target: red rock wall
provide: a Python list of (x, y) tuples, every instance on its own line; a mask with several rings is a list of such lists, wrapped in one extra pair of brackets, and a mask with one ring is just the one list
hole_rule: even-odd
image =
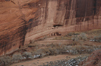
[[(81, 31), (88, 30), (92, 29), (101, 28), (101, 0), (66, 0), (9, 0), (11, 1), (5, 0), (0, 0), (0, 54), (2, 55), (10, 53), (18, 49), (25, 44), (29, 44), (30, 42), (41, 37), (43, 37), (46, 35), (51, 35), (51, 33), (53, 33), (57, 32), (62, 33), (74, 31)], [(8, 4), (10, 5), (7, 5)]]

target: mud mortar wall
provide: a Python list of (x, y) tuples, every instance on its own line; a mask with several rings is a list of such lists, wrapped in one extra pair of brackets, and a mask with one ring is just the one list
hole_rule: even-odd
[(23, 46), (25, 45), (23, 44), (29, 44), (31, 40), (32, 41), (41, 37), (44, 37), (45, 35), (49, 35), (56, 32), (63, 33), (74, 31), (83, 31), (88, 30), (101, 28), (101, 0), (66, 0), (0, 0), (0, 55), (8, 54), (13, 52)]

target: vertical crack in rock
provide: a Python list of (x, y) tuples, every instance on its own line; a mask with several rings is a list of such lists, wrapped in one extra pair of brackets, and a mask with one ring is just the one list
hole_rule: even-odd
[(71, 4), (71, 0), (67, 0), (65, 3), (66, 10), (65, 17), (65, 25), (68, 25), (70, 13)]
[(18, 1), (19, 9), (22, 15), (21, 18), (23, 22), (23, 26), (17, 29), (22, 31), (19, 36), (21, 36), (22, 40), (20, 42), (21, 44), (19, 46), (20, 49), (23, 45), (24, 46), (25, 37), (27, 28), (26, 26), (27, 22), (25, 18), (25, 16), (22, 11), (22, 7), (19, 3)]

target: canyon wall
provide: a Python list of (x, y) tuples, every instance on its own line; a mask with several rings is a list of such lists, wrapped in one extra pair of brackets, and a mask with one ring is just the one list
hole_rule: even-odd
[(94, 29), (98, 29), (101, 28), (101, 0), (0, 0), (0, 55), (8, 54), (13, 52), (20, 48), (26, 44), (28, 44), (35, 40), (45, 36), (53, 36), (59, 33), (60, 34), (62, 35), (63, 34), (74, 31), (82, 31)]

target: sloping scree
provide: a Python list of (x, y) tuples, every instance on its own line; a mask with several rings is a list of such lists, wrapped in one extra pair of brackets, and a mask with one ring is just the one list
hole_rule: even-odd
[(68, 60), (60, 60), (52, 62), (52, 61), (46, 64), (40, 65), (38, 66), (78, 66), (80, 62), (84, 61), (88, 56), (84, 56), (86, 57), (79, 57)]

